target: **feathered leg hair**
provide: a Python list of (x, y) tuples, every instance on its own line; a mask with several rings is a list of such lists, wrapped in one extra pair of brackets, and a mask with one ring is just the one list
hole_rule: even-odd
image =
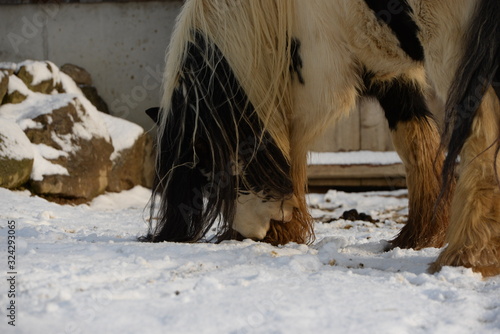
[(500, 139), (500, 109), (497, 82), (494, 86), (497, 92), (490, 88), (494, 77), (498, 77), (500, 62), (500, 2), (496, 0), (479, 0), (478, 6), (466, 35), (466, 45), (462, 61), (458, 68), (447, 103), (446, 125), (442, 143), (448, 143), (448, 154), (445, 161), (443, 175), (443, 189), (447, 189), (454, 181), (456, 160), (460, 153), (460, 173), (452, 204), (451, 222), (446, 238), (447, 246), (430, 268), (431, 273), (440, 270), (442, 266), (448, 265), (469, 267), (485, 276), (500, 274), (500, 191), (498, 179), (498, 155)]

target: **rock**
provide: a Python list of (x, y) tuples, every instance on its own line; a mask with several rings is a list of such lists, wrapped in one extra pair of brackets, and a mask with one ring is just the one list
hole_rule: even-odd
[(142, 128), (136, 124), (120, 118), (105, 114), (102, 115), (104, 122), (110, 134), (114, 148), (111, 158), (113, 165), (109, 177), (109, 183), (107, 189), (110, 192), (118, 192), (129, 189), (142, 184), (143, 172), (143, 166), (145, 158), (146, 146), (147, 139)]
[(369, 222), (374, 223), (378, 222), (378, 220), (374, 220), (371, 216), (365, 213), (360, 213), (355, 209), (351, 209), (353, 210), (344, 211), (341, 217), (339, 218), (342, 219), (352, 221), (365, 221)]
[(26, 98), (26, 96), (16, 90), (16, 91), (6, 95), (3, 100), (3, 104), (7, 104), (9, 103), (14, 104), (18, 104), (23, 102)]
[(107, 114), (111, 114), (110, 113), (107, 103), (104, 100), (98, 93), (96, 88), (92, 86), (80, 86), (80, 88), (87, 99), (100, 111)]
[(0, 70), (0, 103), (2, 102), (4, 98), (7, 93), (8, 89), (9, 77), (9, 75), (7, 71)]
[(142, 183), (142, 164), (144, 160), (145, 150), (145, 144), (146, 140), (144, 135), (141, 135), (135, 142), (133, 146), (129, 148), (120, 151), (113, 160), (113, 166), (110, 173), (107, 191), (112, 192), (120, 192), (124, 190), (128, 190)]
[(7, 84), (7, 90), (5, 96), (3, 97), (2, 104), (7, 104), (9, 103), (14, 104), (18, 104), (23, 102), (27, 97), (30, 93), (30, 91), (26, 85), (18, 77), (12, 74), (8, 77)]
[[(61, 66), (60, 71), (66, 74), (74, 80), (77, 85), (90, 86), (92, 86), (92, 79), (90, 74), (84, 69), (83, 68), (76, 65), (70, 64), (63, 64), (65, 65)], [(103, 110), (97, 109), (101, 111)]]
[(113, 166), (109, 178), (109, 183), (107, 191), (112, 192), (118, 192), (130, 189), (138, 185), (151, 189), (153, 186), (155, 168), (154, 164), (155, 154), (153, 146), (153, 138), (147, 133), (143, 133), (136, 141), (132, 147), (120, 151), (113, 160)]
[(108, 175), (111, 168), (110, 156), (113, 151), (113, 147), (109, 139), (104, 136), (96, 136), (91, 130), (99, 120), (93, 120), (81, 102), (77, 98), (71, 103), (46, 114), (42, 114), (32, 119), (37, 126), (25, 129), (25, 133), (32, 143), (36, 145), (42, 158), (48, 163), (59, 167), (58, 171), (66, 171), (68, 172), (43, 173), (48, 167), (43, 168), (42, 172), (38, 173), (36, 164), (30, 183), (33, 190), (36, 194), (89, 200), (103, 193), (108, 185)]
[(17, 188), (23, 185), (29, 180), (33, 166), (34, 156), (32, 145), (20, 127), (15, 123), (6, 119), (0, 118), (0, 187), (12, 189)]
[(90, 73), (83, 68), (76, 65), (70, 64), (64, 64), (60, 69), (60, 71), (68, 75), (79, 87), (82, 91), (85, 96), (98, 110), (107, 114), (110, 114), (108, 106), (102, 97), (98, 93), (96, 88), (92, 84), (92, 79)]
[[(24, 183), (36, 194), (60, 203), (79, 203), (88, 201), (107, 190), (117, 192), (130, 189), (138, 185), (152, 187), (154, 172), (154, 162), (155, 156), (153, 139), (140, 126), (125, 120), (108, 115), (98, 111), (107, 111), (107, 106), (94, 87), (89, 86), (92, 82), (89, 74), (78, 66), (68, 65), (61, 71), (51, 62), (26, 61), (18, 65), (11, 63), (0, 63), (0, 100), (4, 100), (0, 108), (0, 118), (9, 119), (23, 136), (32, 153), (31, 158), (26, 161), (8, 156), (1, 156), (1, 167), (10, 175), (15, 171), (21, 173), (14, 182), (0, 174), (1, 184), (12, 188)], [(6, 140), (2, 136), (0, 146)], [(77, 84), (71, 77), (77, 80)]]

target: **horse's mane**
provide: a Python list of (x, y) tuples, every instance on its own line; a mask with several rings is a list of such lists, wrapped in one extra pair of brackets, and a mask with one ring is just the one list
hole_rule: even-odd
[[(258, 0), (246, 1), (224, 0), (196, 0), (186, 2), (182, 12), (178, 18), (167, 54), (162, 103), (162, 109), (169, 112), (171, 99), (186, 52), (185, 48), (190, 42), (194, 44), (193, 29), (203, 33), (208, 44), (207, 50), (219, 49), (222, 53), (248, 97), (265, 128), (271, 135), (282, 152), (289, 158), (290, 145), (288, 141), (288, 118), (292, 104), (290, 91), (291, 77), (288, 72), (292, 66), (291, 54), (293, 46), (291, 33), (293, 1)], [(161, 129), (167, 117), (162, 117)]]

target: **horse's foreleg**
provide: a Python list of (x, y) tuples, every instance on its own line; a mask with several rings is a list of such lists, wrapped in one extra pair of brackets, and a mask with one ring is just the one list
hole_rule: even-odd
[(437, 205), (441, 187), (441, 181), (440, 177), (444, 155), (439, 152), (440, 138), (436, 124), (426, 104), (422, 89), (402, 78), (398, 78), (377, 88), (376, 84), (371, 86), (371, 93), (377, 97), (380, 102), (390, 126), (394, 145), (405, 166), (407, 185), (409, 193), (409, 214), (407, 222), (395, 239), (391, 241), (392, 247), (410, 248), (419, 249), (427, 247), (442, 247), (448, 222), (448, 209), (449, 205), (445, 199)]
[(435, 272), (440, 270), (442, 266), (463, 266), (468, 267), (487, 276), (500, 274), (500, 190), (494, 166), (499, 162), (496, 151), (499, 130), (500, 122), (500, 103), (491, 89), (484, 99), (473, 122), (471, 135), (467, 140), (461, 153), (460, 173), (455, 193), (452, 201), (451, 218), (450, 226), (446, 236), (447, 246), (430, 268), (430, 272)]
[(441, 186), (440, 174), (444, 157), (443, 152), (438, 152), (440, 143), (437, 127), (433, 119), (429, 117), (422, 117), (399, 123), (392, 131), (393, 142), (397, 151), (404, 163), (406, 171), (406, 178), (409, 195), (409, 214), (407, 222), (398, 235), (391, 243), (393, 247), (421, 249), (427, 247), (442, 247), (448, 223), (448, 212), (449, 204), (446, 197), (438, 202)]
[(307, 179), (306, 171), (307, 165), (307, 151), (298, 152), (292, 147), (292, 160), (291, 171), (294, 190), (294, 195), (292, 199), (283, 202), (284, 205), (292, 208), (293, 212), (291, 220), (286, 222), (275, 220), (271, 220), (270, 228), (264, 240), (274, 245), (285, 244), (290, 242), (303, 243), (311, 243), (314, 239), (313, 220), (309, 213), (306, 201)]

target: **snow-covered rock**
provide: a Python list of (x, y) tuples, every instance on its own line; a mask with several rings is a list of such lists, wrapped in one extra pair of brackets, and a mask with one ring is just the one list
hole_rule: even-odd
[(62, 92), (62, 86), (59, 75), (60, 72), (56, 65), (49, 61), (33, 61), (29, 60), (19, 64), (16, 72), (16, 76), (21, 79), (28, 88), (32, 91), (47, 94), (52, 94), (56, 92)]
[(8, 97), (0, 108), (0, 116), (16, 123), (26, 134), (34, 150), (34, 160), (30, 183), (31, 188), (35, 193), (63, 197), (91, 199), (105, 191), (108, 181), (107, 177), (111, 166), (110, 156), (113, 150), (109, 134), (97, 110), (83, 95), (79, 89), (66, 74), (60, 73), (56, 66), (49, 62), (35, 62), (27, 61), (18, 65), (15, 73), (9, 76), (7, 93)]
[(19, 126), (15, 123), (6, 119), (0, 118), (0, 186), (11, 189), (19, 187), (29, 180), (33, 165), (34, 157), (34, 152), (31, 143)]
[(109, 175), (109, 183), (106, 191), (117, 192), (130, 189), (137, 185), (142, 184), (144, 165), (147, 164), (146, 159), (146, 145), (151, 143), (147, 139), (147, 135), (141, 127), (135, 124), (119, 118), (104, 114), (101, 114), (112, 139), (114, 146), (114, 151), (111, 156), (112, 164), (112, 169)]
[(35, 169), (32, 175), (31, 185), (35, 192), (39, 194), (59, 196), (63, 197), (91, 199), (104, 192), (108, 184), (108, 175), (111, 168), (110, 156), (113, 151), (113, 147), (108, 137), (92, 134), (92, 121), (98, 121), (88, 117), (88, 112), (76, 97), (66, 105), (47, 114), (41, 115), (31, 120), (37, 125), (34, 127), (25, 129), (27, 135), (33, 144), (42, 145), (52, 148), (52, 151), (38, 149), (41, 157), (63, 168), (68, 172), (48, 173)]
[[(0, 109), (0, 117), (16, 125), (29, 143), (24, 150), (31, 152), (31, 165), (29, 172), (29, 188), (37, 194), (45, 195), (56, 199), (60, 197), (76, 199), (90, 200), (107, 190), (117, 192), (132, 188), (137, 185), (145, 185), (144, 166), (151, 166), (152, 144), (141, 127), (125, 120), (102, 113), (87, 99), (78, 85), (72, 78), (48, 61), (26, 61), (19, 64), (7, 63), (0, 63), (0, 95), (4, 95)], [(7, 168), (5, 162), (0, 168)]]
[(7, 71), (4, 71), (0, 66), (0, 104), (7, 92), (9, 79), (9, 75)]

